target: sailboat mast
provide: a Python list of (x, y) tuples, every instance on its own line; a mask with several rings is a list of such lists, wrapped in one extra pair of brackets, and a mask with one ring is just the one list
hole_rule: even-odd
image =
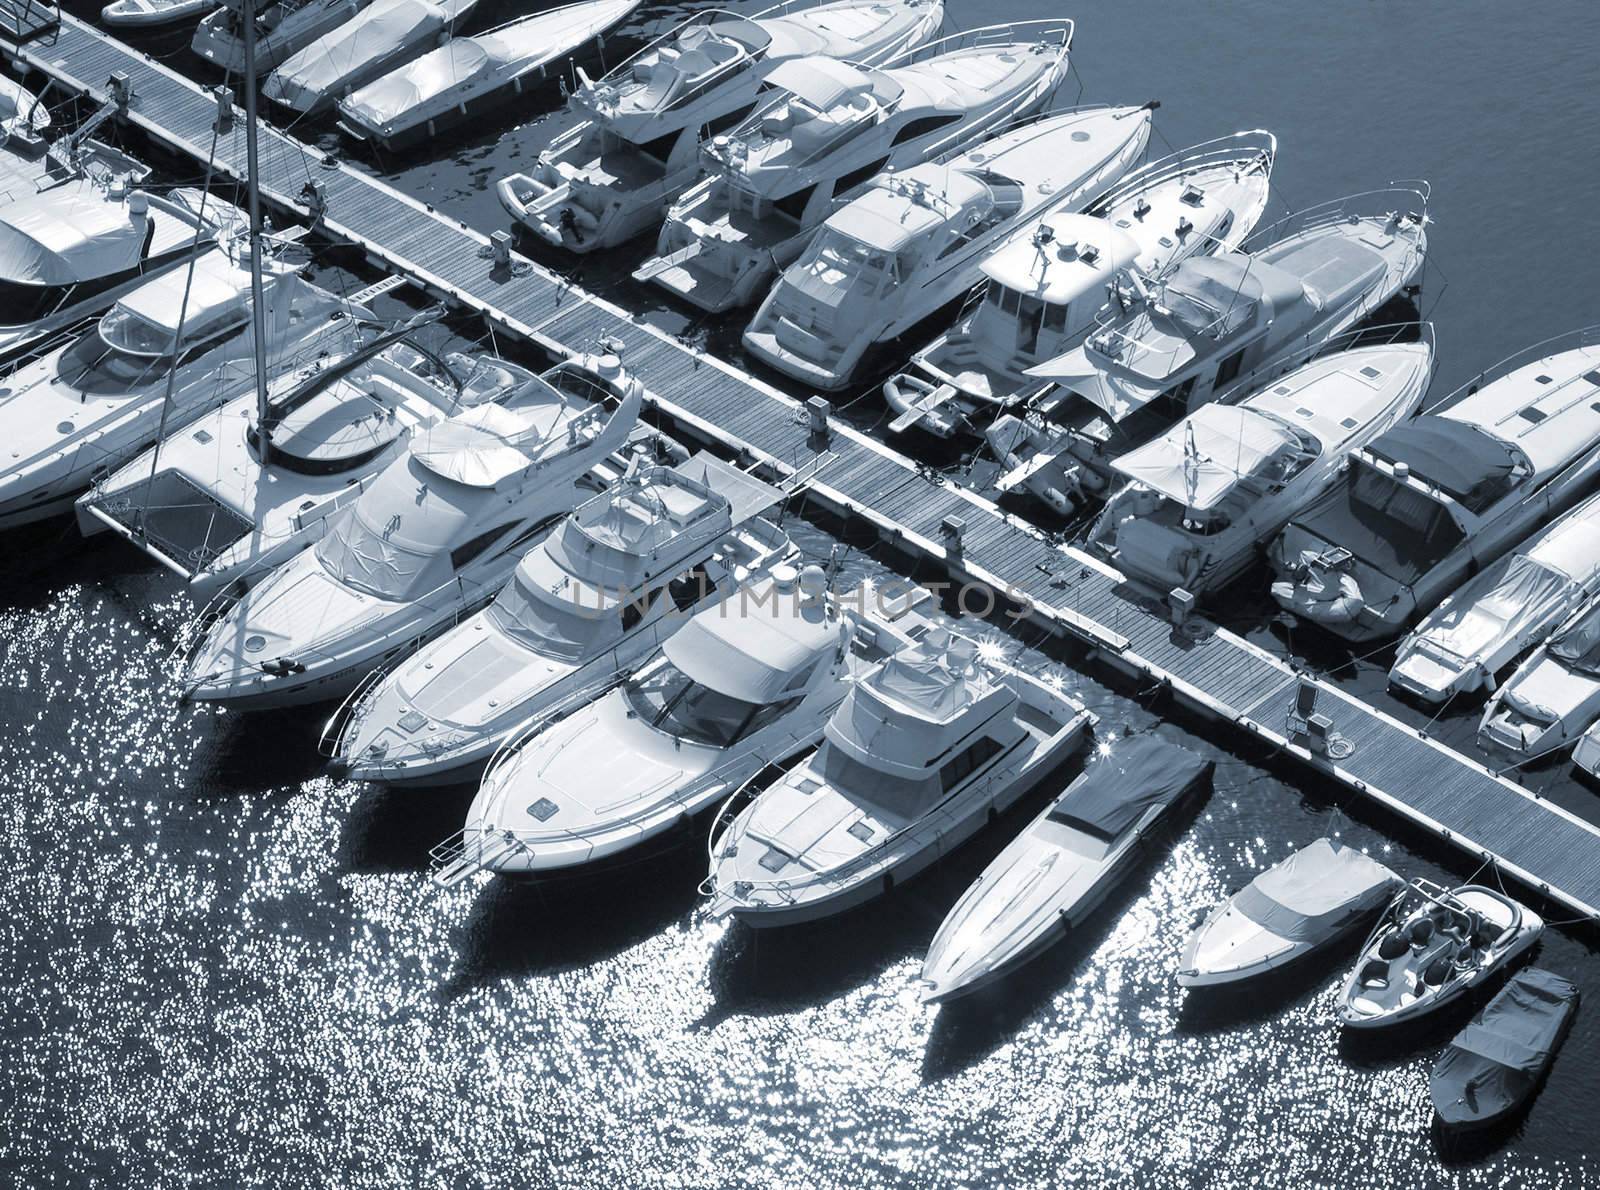
[(268, 388), (261, 251), (262, 223), (258, 177), (256, 34), (255, 0), (241, 0), (244, 46), (244, 81), (246, 129), (248, 213), (250, 223), (249, 242), (252, 306), (252, 329), (257, 397), (257, 434), (260, 463), (264, 467), (268, 464), (270, 455)]

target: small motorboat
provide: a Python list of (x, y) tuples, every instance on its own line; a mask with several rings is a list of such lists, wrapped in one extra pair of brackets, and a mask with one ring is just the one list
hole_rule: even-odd
[[(1047, 215), (1029, 235), (1014, 236), (980, 265), (987, 285), (975, 293), (957, 324), (914, 355), (907, 368), (884, 383), (884, 396), (897, 415), (889, 428), (896, 433), (914, 427), (941, 437), (980, 432), (992, 417), (1046, 391), (1053, 383), (1024, 376), (1025, 369), (1073, 348), (1094, 325), (1108, 301), (1129, 301), (1188, 257), (1232, 250), (1250, 233), (1266, 206), (1276, 145), (1270, 133), (1242, 132), (1170, 155), (1125, 176), (1113, 190), (1080, 213), (1058, 212)], [(1001, 458), (1015, 466), (1009, 451)]]
[(1543, 919), (1502, 892), (1479, 885), (1467, 885), (1451, 890), (1420, 878), (1405, 887), (1390, 904), (1364, 946), (1362, 956), (1345, 984), (1337, 1014), (1345, 1027), (1371, 1028), (1411, 1021), (1453, 1002), (1529, 949), (1543, 930)]
[(679, 629), (697, 608), (789, 561), (796, 552), (785, 532), (761, 514), (781, 500), (781, 491), (704, 454), (678, 468), (648, 471), (589, 500), (524, 557), (492, 602), (370, 684), (356, 690), (325, 731), (326, 749), (352, 777), (401, 784), (434, 784), (471, 778), (507, 741), (529, 737), (550, 714), (621, 678)]
[(1538, 644), (1577, 609), (1600, 594), (1600, 496), (1592, 496), (1510, 554), (1480, 572), (1440, 604), (1400, 643), (1389, 677), (1391, 685), (1432, 705), (1494, 686), (1500, 672), (1524, 652)]
[(113, 0), (101, 9), (101, 19), (110, 27), (143, 28), (169, 24), (200, 16), (215, 6), (217, 0)]
[(1151, 106), (1075, 109), (1043, 116), (990, 138), (972, 149), (876, 178), (867, 190), (829, 216), (797, 261), (783, 272), (744, 333), (743, 345), (758, 359), (818, 389), (836, 390), (850, 383), (870, 346), (904, 332), (982, 281), (981, 262), (1011, 236), (1028, 233), (1039, 218), (1052, 211), (1081, 211), (1113, 186), (1143, 154), (1150, 131)]
[[(68, 511), (81, 491), (149, 446), (164, 429), (170, 434), (249, 388), (255, 380), (250, 271), (216, 248), (127, 292), (99, 320), (61, 346), (15, 370), (0, 385), (0, 437), (10, 454), (0, 459), (0, 528), (20, 525)], [(302, 366), (317, 356), (349, 349), (352, 319), (373, 316), (301, 278), (276, 260), (266, 262), (263, 295), (267, 367), (272, 377)]]
[(366, 8), (283, 61), (263, 83), (260, 94), (303, 115), (327, 111), (341, 98), (377, 79), (434, 44), (448, 40), (459, 23), (475, 9), (478, 0), (375, 0)]
[(640, 0), (584, 0), (516, 19), (482, 33), (456, 38), (339, 99), (340, 127), (351, 136), (392, 151), (412, 145), (523, 93), (525, 87), (546, 78), (547, 68), (622, 21), (639, 6)]
[(1190, 987), (1208, 987), (1235, 983), (1277, 970), (1333, 945), (1391, 901), (1401, 882), (1393, 871), (1359, 851), (1323, 837), (1264, 871), (1210, 914), (1188, 939), (1176, 972), (1177, 983)]
[(715, 313), (753, 302), (770, 287), (775, 274), (794, 260), (821, 224), (837, 207), (863, 191), (877, 175), (955, 152), (1046, 106), (1067, 74), (1072, 22), (1035, 21), (977, 29), (910, 50), (876, 69), (816, 56), (774, 65), (764, 79), (764, 100), (747, 120), (701, 149), (705, 176), (672, 205), (659, 235), (656, 254), (633, 273), (634, 280), (655, 282), (703, 310)]
[(924, 1002), (941, 1002), (969, 993), (1007, 975), (1044, 952), (1081, 924), (1124, 878), (1173, 810), (1193, 797), (1210, 793), (1214, 763), (1160, 737), (1146, 734), (1123, 738), (1103, 746), (1066, 790), (996, 857), (947, 914), (929, 947), (919, 978)]
[(1482, 717), (1477, 741), (1485, 750), (1519, 764), (1574, 746), (1600, 717), (1600, 597), (1588, 600), (1548, 641), (1533, 652), (1492, 696)]
[(637, 400), (615, 404), (540, 383), (522, 388), (511, 401), (471, 408), (421, 430), (364, 491), (330, 518), (320, 537), (239, 596), (229, 590), (200, 615), (188, 637), (182, 682), (186, 697), (249, 709), (302, 704), (344, 696), (367, 674), (403, 657), (491, 600), (538, 535), (640, 460), (620, 457), (634, 434)]
[(702, 137), (724, 133), (753, 112), (765, 74), (781, 62), (817, 54), (874, 66), (932, 38), (943, 21), (943, 0), (838, 0), (804, 7), (785, 1), (746, 18), (721, 10), (701, 11), (594, 82), (583, 75), (567, 106), (577, 122), (553, 140), (530, 171), (512, 174), (496, 184), (500, 200), (513, 218), (549, 244), (579, 253), (614, 247), (658, 224), (672, 201), (698, 177)]
[(733, 798), (761, 772), (813, 747), (848, 689), (898, 645), (911, 643), (905, 628), (871, 612), (870, 599), (840, 600), (830, 597), (826, 572), (816, 565), (799, 572), (787, 565), (696, 614), (629, 676), (502, 751), (485, 774), (462, 834), (437, 853), (436, 883), (448, 887), (483, 869), (514, 876), (561, 873), (625, 854)]
[(1472, 574), (1493, 563), (1536, 528), (1573, 506), (1600, 478), (1600, 327), (1529, 347), (1433, 405), (1432, 411), (1384, 434), (1353, 456), (1347, 474), (1294, 519), (1268, 553), (1278, 579), (1271, 592), (1283, 608), (1354, 644), (1393, 638)]
[[(256, 20), (255, 68), (258, 78), (268, 73), (325, 34), (351, 19), (369, 4), (372, 0), (281, 0), (257, 10)], [(241, 34), (241, 13), (239, 0), (227, 0), (225, 5), (201, 19), (191, 43), (193, 52), (231, 76), (242, 76), (244, 71), (244, 40)]]
[(731, 915), (753, 927), (780, 926), (825, 918), (874, 900), (948, 853), (1014, 802), (1085, 740), (1093, 722), (1092, 713), (1061, 691), (1002, 662), (999, 652), (937, 627), (909, 648), (902, 648), (854, 686), (826, 726), (823, 740), (738, 814), (714, 839), (706, 891), (712, 918)]
[(1544, 969), (1531, 968), (1515, 974), (1480, 1013), (1453, 1040), (1436, 1061), (1429, 1076), (1430, 1098), (1443, 1125), (1462, 1129), (1489, 1126), (1504, 1121), (1529, 1100), (1548, 1071), (1570, 1027), (1578, 1003), (1579, 991), (1573, 983)]
[(1241, 574), (1290, 519), (1338, 476), (1349, 454), (1411, 415), (1421, 402), (1431, 376), (1434, 359), (1430, 335), (1420, 342), (1354, 348), (1316, 357), (1237, 404), (1206, 404), (1155, 441), (1116, 460), (1114, 470), (1128, 482), (1106, 504), (1087, 539), (1123, 572), (1164, 594), (1179, 587), (1198, 597), (1213, 592)]
[(82, 184), (47, 191), (0, 206), (0, 361), (89, 316), (99, 314), (127, 292), (221, 243), (228, 244), (247, 225), (244, 215), (230, 203), (194, 189), (176, 189), (162, 195)]

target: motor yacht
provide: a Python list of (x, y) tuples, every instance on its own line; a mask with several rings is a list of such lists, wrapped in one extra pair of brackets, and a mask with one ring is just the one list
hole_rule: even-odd
[(1150, 132), (1150, 107), (1076, 109), (1041, 117), (987, 140), (973, 149), (877, 178), (865, 192), (832, 214), (767, 296), (743, 336), (744, 347), (760, 360), (818, 389), (835, 390), (849, 384), (869, 347), (906, 331), (981, 281), (980, 263), (1011, 235), (1027, 232), (1039, 217), (1054, 210), (1079, 211), (1106, 192), (1142, 155)]
[(1289, 520), (1338, 476), (1349, 454), (1416, 412), (1426, 391), (1434, 363), (1431, 336), (1418, 342), (1358, 347), (1315, 357), (1238, 404), (1205, 404), (1158, 439), (1116, 460), (1112, 468), (1127, 482), (1107, 502), (1087, 539), (1125, 573), (1164, 593), (1179, 587), (1196, 596), (1212, 593), (1242, 573)]
[(1540, 525), (1570, 508), (1600, 480), (1600, 335), (1593, 329), (1529, 348), (1436, 403), (1429, 413), (1392, 430), (1353, 455), (1348, 472), (1294, 520), (1268, 553), (1279, 581), (1271, 589), (1280, 606), (1352, 643), (1370, 643), (1395, 637), (1475, 571), (1493, 563)]
[(330, 110), (336, 102), (358, 88), (376, 80), (441, 41), (448, 41), (456, 27), (475, 9), (478, 0), (374, 0), (360, 12), (282, 61), (261, 86), (263, 96), (304, 115)]
[(583, 75), (567, 106), (577, 122), (550, 143), (531, 170), (512, 174), (496, 183), (499, 199), (514, 219), (549, 244), (579, 253), (614, 247), (658, 225), (671, 202), (698, 177), (701, 138), (721, 134), (751, 115), (765, 74), (782, 61), (820, 55), (874, 66), (934, 37), (943, 20), (943, 0), (836, 0), (812, 6), (784, 2), (745, 18), (722, 10), (701, 11), (594, 82)]
[(202, 15), (213, 7), (215, 0), (113, 0), (101, 9), (101, 19), (108, 27), (149, 28), (173, 23)]
[(1481, 720), (1477, 741), (1487, 751), (1519, 765), (1573, 746), (1600, 717), (1600, 598), (1587, 600), (1551, 637), (1518, 666), (1512, 677), (1494, 691)]
[(339, 99), (340, 127), (351, 136), (391, 151), (409, 147), (520, 95), (545, 78), (549, 67), (621, 22), (638, 7), (640, 0), (582, 0), (508, 22), (477, 35), (457, 37)]
[(244, 215), (229, 203), (192, 189), (176, 189), (164, 195), (87, 184), (54, 190), (0, 205), (0, 359), (6, 359), (85, 318), (97, 314), (137, 286), (223, 242), (231, 241), (244, 226)]
[(675, 469), (658, 468), (589, 500), (517, 564), (514, 573), (489, 605), (355, 693), (329, 723), (327, 750), (352, 777), (401, 783), (438, 783), (472, 778), (507, 740), (526, 737), (555, 710), (623, 678), (704, 603), (720, 601), (733, 589), (792, 559), (795, 550), (784, 532), (759, 514), (783, 498), (781, 491), (705, 454)]
[[(348, 21), (369, 5), (372, 0), (280, 0), (257, 11), (256, 19), (255, 70), (258, 78), (270, 72), (316, 40)], [(200, 21), (190, 45), (193, 52), (230, 76), (241, 77), (244, 72), (244, 40), (241, 34), (241, 11), (239, 0), (230, 0)]]
[(1082, 343), (1051, 360), (1026, 368), (1024, 375), (1052, 384), (1019, 413), (1022, 428), (1008, 422), (993, 429), (988, 444), (1011, 468), (998, 482), (1003, 492), (1020, 486), (1064, 516), (1105, 498), (1119, 481), (1111, 462), (1161, 433), (1186, 412), (1215, 400), (1239, 399), (1270, 379), (1269, 365), (1335, 339), (1419, 282), (1426, 253), (1426, 190), (1397, 189), (1352, 197), (1311, 209), (1253, 233), (1239, 250), (1185, 259), (1143, 294), (1107, 307)]
[[(255, 378), (249, 271), (216, 247), (182, 267), (172, 269), (126, 293), (98, 321), (0, 382), (0, 528), (27, 523), (68, 511), (79, 493), (135, 456), (165, 431), (171, 433), (251, 387)], [(300, 278), (292, 269), (275, 261), (264, 263), (265, 348), (268, 371), (274, 376), (348, 347), (352, 316), (370, 318), (367, 312)]]
[(525, 387), (510, 401), (473, 407), (423, 429), (357, 498), (330, 518), (321, 536), (235, 599), (227, 592), (199, 617), (188, 643), (183, 676), (184, 693), (193, 699), (252, 709), (313, 702), (345, 696), (367, 673), (401, 658), (481, 607), (506, 583), (522, 554), (546, 529), (641, 459), (619, 455), (630, 443), (638, 402), (614, 406), (545, 384)]
[(1481, 571), (1442, 602), (1400, 644), (1388, 677), (1391, 685), (1423, 701), (1436, 704), (1494, 686), (1499, 674), (1526, 650), (1538, 644), (1575, 611), (1600, 594), (1600, 496), (1592, 496), (1508, 555)]
[(863, 191), (875, 176), (957, 151), (1048, 104), (1067, 72), (1072, 22), (1036, 21), (978, 29), (909, 50), (876, 70), (822, 56), (779, 62), (764, 77), (764, 100), (744, 123), (712, 139), (700, 152), (706, 175), (672, 205), (659, 235), (656, 254), (632, 274), (638, 281), (653, 281), (706, 312), (719, 312), (753, 302), (769, 288), (775, 275), (797, 257), (816, 230), (837, 207)]
[(884, 894), (956, 847), (1014, 802), (1085, 740), (1094, 720), (1089, 710), (1051, 685), (1017, 670), (969, 639), (936, 627), (856, 683), (825, 727), (823, 740), (729, 822), (714, 839), (706, 890), (711, 917), (733, 916), (756, 927), (788, 925), (832, 916)]
[(1451, 890), (1419, 878), (1394, 898), (1363, 948), (1362, 957), (1345, 984), (1338, 1011), (1341, 1022), (1348, 1028), (1372, 1028), (1412, 1021), (1444, 1006), (1481, 984), (1530, 948), (1543, 930), (1542, 918), (1500, 891), (1471, 883)]
[(883, 395), (897, 415), (889, 429), (897, 433), (914, 427), (942, 438), (981, 431), (993, 416), (1043, 393), (1052, 383), (1024, 376), (1025, 369), (1078, 345), (1108, 301), (1133, 302), (1139, 286), (1148, 286), (1190, 256), (1233, 250), (1251, 232), (1267, 201), (1276, 140), (1266, 132), (1243, 132), (1170, 155), (1127, 175), (1113, 190), (1080, 213), (1058, 212), (1046, 216), (1030, 234), (1014, 236), (980, 264), (986, 285), (975, 292), (955, 326), (914, 354), (907, 368), (884, 383)]
[(1176, 974), (1178, 984), (1189, 987), (1212, 987), (1232, 984), (1270, 973), (1335, 945), (1391, 901), (1402, 882), (1392, 870), (1362, 852), (1323, 837), (1267, 869), (1223, 903), (1188, 937)]
[(947, 914), (931, 942), (919, 978), (924, 1002), (943, 1002), (972, 992), (1013, 972), (1045, 951), (1082, 923), (1127, 876), (1168, 816), (1180, 805), (1210, 791), (1214, 764), (1154, 735), (1136, 735), (1108, 743), (1085, 767), (1084, 772), (996, 857)]
[(867, 599), (847, 603), (831, 598), (822, 567), (782, 568), (693, 616), (630, 674), (596, 697), (502, 751), (486, 773), (461, 836), (440, 853), (434, 880), (447, 887), (483, 869), (510, 875), (546, 875), (568, 871), (635, 852), (641, 845), (682, 827), (733, 798), (760, 773), (814, 746), (830, 717), (852, 686), (895, 647), (912, 641), (903, 626), (875, 612)]

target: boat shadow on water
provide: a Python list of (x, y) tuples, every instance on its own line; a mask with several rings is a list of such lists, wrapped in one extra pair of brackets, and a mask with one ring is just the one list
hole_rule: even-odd
[[(1201, 1035), (1255, 1027), (1309, 1001), (1321, 994), (1331, 984), (1342, 981), (1355, 959), (1360, 936), (1353, 936), (1337, 956), (1313, 953), (1302, 960), (1238, 983), (1186, 989), (1177, 1019), (1179, 1033)], [(1330, 1015), (1327, 1026), (1335, 1027)]]
[(348, 811), (336, 858), (338, 871), (358, 873), (427, 873), (433, 847), (461, 827), (478, 786), (465, 783), (419, 789), (398, 788), (381, 783), (367, 783)]

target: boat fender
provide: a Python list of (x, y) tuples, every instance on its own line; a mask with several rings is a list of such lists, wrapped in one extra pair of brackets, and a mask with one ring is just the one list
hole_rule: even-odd
[(883, 878), (883, 892), (886, 894), (892, 891), (894, 887), (894, 876), (892, 872), (885, 872)]

